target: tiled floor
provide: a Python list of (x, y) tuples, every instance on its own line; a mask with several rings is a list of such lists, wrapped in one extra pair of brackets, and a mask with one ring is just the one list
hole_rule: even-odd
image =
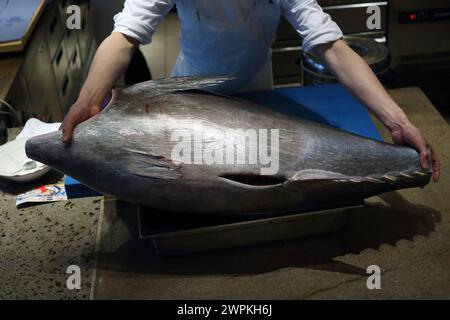
[(176, 13), (169, 13), (165, 20), (161, 22), (152, 38), (152, 42), (151, 45), (141, 46), (141, 50), (150, 68), (153, 79), (155, 79), (170, 76), (172, 68), (175, 63), (179, 50), (179, 20)]

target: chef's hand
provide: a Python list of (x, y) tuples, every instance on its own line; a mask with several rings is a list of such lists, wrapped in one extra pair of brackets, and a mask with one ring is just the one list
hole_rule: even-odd
[[(409, 122), (405, 124), (391, 129), (391, 135), (394, 143), (404, 145), (402, 144), (407, 144), (415, 148), (419, 151), (420, 155), (420, 162), (423, 169), (427, 170), (431, 169), (433, 173), (432, 174), (433, 181), (438, 182), (440, 175), (440, 162), (436, 153), (432, 147), (427, 141), (419, 129)], [(431, 151), (432, 168), (429, 168), (429, 154)]]
[(64, 120), (60, 128), (63, 132), (63, 142), (66, 143), (70, 142), (75, 127), (80, 123), (90, 118), (99, 113), (101, 109), (101, 105), (115, 83), (126, 70), (133, 55), (139, 44), (136, 40), (117, 32), (113, 32), (110, 36), (105, 39), (99, 47), (94, 58), (87, 78), (80, 92), (79, 98), (71, 108)]
[(431, 153), (433, 176), (433, 180), (438, 182), (440, 173), (440, 164), (436, 154), (422, 134), (408, 119), (403, 111), (386, 91), (376, 76), (364, 60), (342, 40), (332, 42), (316, 46), (314, 50), (327, 65), (330, 70), (339, 80), (357, 98), (371, 111), (372, 111), (377, 117), (389, 130), (395, 143), (400, 144), (408, 144), (417, 149), (420, 153), (420, 159), (421, 165), (425, 170), (429, 169), (428, 158), (429, 149)]
[(70, 142), (75, 128), (78, 124), (94, 116), (100, 112), (101, 108), (99, 104), (91, 104), (78, 100), (70, 109), (68, 113), (64, 119), (61, 125), (60, 130), (62, 130), (63, 136), (63, 142), (67, 144)]

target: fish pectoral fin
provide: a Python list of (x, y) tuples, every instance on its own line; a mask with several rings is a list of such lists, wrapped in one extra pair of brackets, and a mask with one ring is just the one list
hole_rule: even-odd
[(241, 173), (243, 174), (224, 174), (219, 176), (219, 177), (228, 181), (232, 183), (237, 184), (251, 188), (272, 187), (281, 185), (287, 180), (286, 177), (278, 176), (263, 175), (251, 174)]
[(122, 150), (127, 156), (122, 161), (122, 167), (130, 174), (148, 178), (169, 180), (181, 178), (181, 166), (174, 163), (169, 159), (161, 156), (153, 155), (143, 151), (126, 148)]

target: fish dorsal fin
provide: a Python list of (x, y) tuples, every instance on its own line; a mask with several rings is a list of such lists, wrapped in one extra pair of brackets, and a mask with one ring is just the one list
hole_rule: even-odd
[(249, 104), (250, 102), (240, 98), (222, 93), (215, 91), (204, 89), (190, 89), (188, 90), (183, 90), (175, 91), (174, 94), (188, 94), (205, 95), (216, 96), (214, 97), (224, 98), (229, 100), (233, 100), (239, 102), (243, 102)]
[(232, 98), (234, 98), (227, 95), (216, 92), (210, 90), (204, 89), (189, 89), (185, 90), (179, 90), (172, 92), (175, 94), (188, 94), (207, 95), (211, 95), (219, 97)]
[(170, 78), (166, 78), (139, 83), (131, 86), (122, 88), (121, 92), (128, 95), (142, 94), (146, 98), (179, 91), (194, 90), (198, 90), (213, 91), (220, 86), (234, 79), (233, 77), (174, 77)]

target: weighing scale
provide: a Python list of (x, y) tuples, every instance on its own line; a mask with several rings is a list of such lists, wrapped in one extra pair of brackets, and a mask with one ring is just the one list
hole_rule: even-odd
[(237, 247), (292, 239), (334, 232), (343, 229), (347, 223), (349, 210), (363, 206), (363, 202), (332, 208), (309, 211), (269, 217), (231, 217), (219, 219), (204, 217), (195, 217), (184, 215), (169, 215), (157, 212), (147, 207), (137, 206), (137, 210), (140, 238), (150, 240), (155, 248), (155, 252), (160, 255), (178, 255)]

